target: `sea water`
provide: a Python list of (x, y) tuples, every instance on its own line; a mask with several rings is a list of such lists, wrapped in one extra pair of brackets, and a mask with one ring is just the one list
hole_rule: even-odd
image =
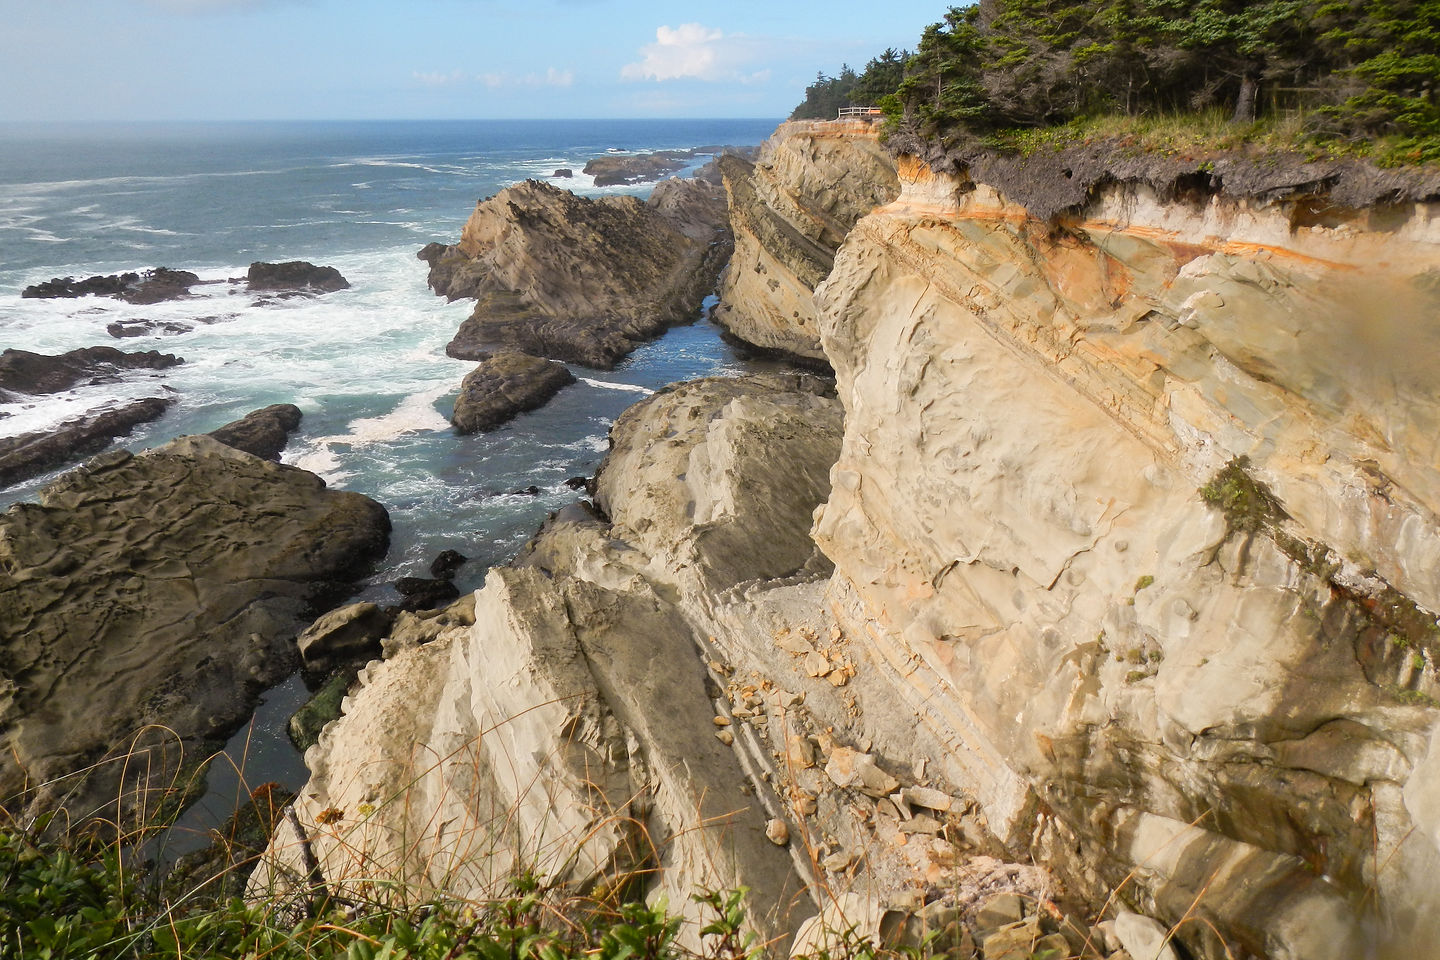
[[(702, 317), (642, 346), (611, 372), (571, 366), (579, 379), (544, 407), (490, 433), (460, 438), (447, 422), (460, 380), (474, 365), (446, 357), (443, 348), (469, 312), (469, 302), (448, 303), (430, 292), (417, 250), (429, 241), (455, 242), (476, 201), (525, 178), (543, 178), (583, 195), (649, 192), (650, 185), (598, 188), (580, 170), (599, 154), (761, 142), (776, 126), (773, 120), (642, 121), (630, 120), (147, 125), (62, 127), (0, 125), (0, 346), (51, 354), (97, 344), (178, 354), (184, 365), (0, 406), (0, 437), (40, 430), (105, 403), (159, 394), (177, 398), (167, 414), (116, 443), (137, 451), (185, 434), (206, 432), (271, 403), (295, 403), (305, 414), (282, 459), (320, 474), (331, 486), (369, 494), (388, 508), (394, 525), (391, 550), (359, 594), (380, 604), (399, 601), (390, 583), (402, 575), (428, 576), (428, 562), (443, 549), (455, 549), (471, 559), (456, 578), (462, 591), (479, 585), (488, 566), (507, 560), (550, 512), (580, 497), (564, 480), (593, 474), (607, 446), (607, 429), (624, 408), (670, 381), (753, 370)], [(55, 277), (81, 277), (166, 266), (218, 281), (244, 276), (250, 262), (294, 259), (337, 267), (353, 286), (315, 298), (274, 299), (230, 283), (196, 286), (193, 299), (135, 307), (110, 298), (21, 299), (24, 286)], [(271, 692), (253, 728), (237, 733), (230, 751), (247, 762), (244, 780), (212, 773), (212, 800), (267, 779), (299, 787), (306, 771), (280, 730), (306, 691), (294, 680)], [(185, 332), (114, 339), (107, 326), (133, 320), (160, 321)], [(0, 492), (0, 508), (32, 497), (54, 472)]]

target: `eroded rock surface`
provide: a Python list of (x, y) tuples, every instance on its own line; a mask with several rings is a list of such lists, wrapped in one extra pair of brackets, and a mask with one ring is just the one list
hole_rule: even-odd
[(575, 382), (575, 376), (562, 364), (511, 351), (490, 355), (464, 378), (450, 419), (458, 434), (467, 434), (495, 429), (521, 413), (541, 407), (565, 386)]
[[(18, 503), (0, 517), (0, 800), (14, 814), (67, 808), (70, 817), (83, 819), (138, 787), (186, 786), (170, 778), (204, 758), (252, 709), (260, 691), (283, 678), (297, 666), (293, 639), (320, 608), (347, 592), (349, 581), (386, 549), (389, 525), (384, 508), (360, 494), (331, 491), (314, 474), (262, 460), (206, 437), (185, 437), (135, 457), (123, 450), (102, 456), (43, 489), (38, 503)], [(88, 776), (76, 772), (98, 762)]]
[(26, 287), (22, 292), (22, 298), (52, 299), (57, 298), (76, 298), (89, 295), (113, 297), (135, 305), (146, 305), (188, 297), (191, 287), (200, 282), (198, 275), (188, 271), (158, 267), (142, 272), (128, 272), (116, 275), (94, 276), (77, 281), (70, 277), (59, 278)]
[(846, 438), (815, 539), (837, 568), (826, 598), (842, 632), (861, 636), (897, 701), (946, 746), (930, 760), (944, 779), (969, 786), (999, 838), (1055, 868), (1098, 903), (1124, 884), (1134, 905), (1176, 932), (1197, 956), (1352, 957), (1372, 941), (1401, 956), (1435, 941), (1433, 887), (1419, 880), (1440, 865), (1431, 743), (1435, 740), (1440, 468), (1435, 452), (1440, 383), (1427, 360), (1440, 342), (1433, 278), (1440, 274), (1436, 212), (1424, 206), (1316, 222), (1306, 213), (1323, 200), (1302, 197), (1271, 205), (1207, 195), (1187, 204), (1168, 201), (1143, 182), (1101, 188), (1059, 232), (987, 185), (901, 157), (902, 197), (856, 225), (817, 295), (821, 334), (846, 410)]
[(719, 162), (728, 194), (735, 252), (724, 278), (715, 320), (744, 342), (823, 366), (826, 362), (820, 339), (812, 296), (815, 287), (829, 274), (836, 250), (858, 219), (893, 198), (900, 192), (893, 159), (878, 139), (878, 129), (866, 123), (791, 122), (783, 125), (761, 148), (753, 163), (735, 154), (722, 157)]
[[(670, 324), (694, 317), (704, 296), (711, 291), (728, 249), (722, 217), (709, 226), (709, 234), (697, 229), (693, 214), (699, 204), (684, 203), (667, 191), (664, 207), (621, 196), (587, 199), (531, 179), (479, 203), (456, 246), (429, 244), (418, 255), (430, 264), (430, 286), (450, 299), (474, 298), (477, 305), (446, 350), (459, 359), (480, 359), (498, 349), (515, 350), (546, 358), (606, 368)], [(701, 181), (687, 181), (684, 190), (713, 195), (716, 188)], [(682, 211), (672, 219), (669, 209)]]

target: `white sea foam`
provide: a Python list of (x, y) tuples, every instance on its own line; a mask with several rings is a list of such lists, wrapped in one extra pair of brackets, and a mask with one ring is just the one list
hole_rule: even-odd
[(654, 394), (653, 390), (640, 385), (605, 381), (582, 377), (578, 377), (579, 381), (585, 384), (596, 388), (637, 393), (646, 396)]

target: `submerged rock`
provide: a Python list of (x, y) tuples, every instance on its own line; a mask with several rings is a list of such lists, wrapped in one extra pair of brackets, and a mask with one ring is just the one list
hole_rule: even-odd
[(135, 426), (159, 419), (175, 401), (170, 397), (153, 397), (115, 405), (65, 421), (52, 429), (0, 439), (0, 487), (13, 485), (101, 450), (117, 437), (128, 435)]
[(562, 364), (515, 352), (508, 351), (489, 356), (464, 378), (450, 419), (458, 434), (467, 434), (494, 429), (521, 413), (540, 407), (564, 387), (576, 381), (574, 375)]
[[(667, 207), (684, 211), (683, 217), (626, 195), (585, 199), (533, 179), (513, 186), (477, 204), (457, 245), (429, 244), (417, 254), (430, 265), (429, 286), (450, 299), (475, 298), (476, 306), (445, 351), (460, 359), (482, 359), (495, 350), (505, 349), (608, 369), (639, 344), (671, 324), (695, 317), (704, 296), (711, 291), (728, 251), (726, 228), (717, 203), (715, 219), (702, 229), (692, 218), (699, 205), (683, 203), (673, 195)], [(688, 190), (718, 195), (712, 185), (687, 180)]]
[(135, 338), (145, 336), (170, 336), (179, 335), (193, 331), (193, 326), (183, 322), (147, 320), (116, 321), (107, 325), (106, 330), (113, 337), (117, 339)]
[(105, 807), (110, 818), (148, 791), (186, 783), (180, 772), (201, 760), (250, 714), (261, 691), (291, 673), (297, 663), (293, 639), (321, 608), (335, 601), (387, 546), (389, 523), (383, 506), (359, 494), (327, 490), (321, 479), (305, 471), (262, 460), (206, 437), (185, 437), (135, 457), (121, 450), (98, 458), (41, 490), (38, 503), (19, 503), (0, 516), (0, 796), (12, 815), (65, 808), (79, 821)]
[(223, 443), (267, 460), (278, 461), (288, 441), (289, 436), (298, 426), (303, 416), (299, 408), (292, 404), (276, 404), (253, 412), (210, 433), (211, 437)]
[(246, 279), (251, 290), (269, 290), (292, 291), (321, 294), (350, 288), (350, 284), (335, 267), (320, 266), (304, 261), (288, 261), (276, 263), (255, 262), (250, 265)]
[(453, 580), (456, 573), (460, 567), (470, 559), (451, 548), (440, 552), (429, 567), (432, 577), (442, 580)]

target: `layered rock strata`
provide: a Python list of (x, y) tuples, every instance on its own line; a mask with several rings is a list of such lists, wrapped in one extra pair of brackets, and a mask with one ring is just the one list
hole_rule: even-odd
[(389, 521), (382, 506), (359, 494), (331, 491), (313, 474), (257, 458), (207, 437), (186, 437), (137, 456), (121, 450), (97, 458), (42, 490), (37, 503), (18, 503), (0, 516), (0, 800), (16, 816), (64, 808), (72, 820), (129, 815), (131, 798), (153, 804), (145, 791), (193, 788), (183, 776), (251, 712), (260, 691), (294, 671), (296, 634), (386, 547)]
[(1432, 875), (1440, 860), (1435, 754), (1440, 462), (1435, 445), (1440, 383), (1428, 361), (1439, 339), (1440, 220), (1433, 204), (1347, 212), (1308, 195), (1271, 203), (1202, 192), (1170, 200), (1144, 184), (1109, 184), (1059, 222), (1042, 222), (987, 184), (901, 157), (902, 197), (856, 225), (817, 295), (823, 344), (846, 409), (846, 438), (815, 539), (837, 568), (826, 598), (840, 630), (860, 636), (888, 684), (945, 748), (931, 758), (947, 779), (970, 787), (1002, 840), (1051, 864), (1098, 902), (1112, 894), (1161, 920), (1196, 955), (1315, 958), (1412, 953), (1435, 940)]
[(900, 190), (893, 159), (879, 140), (878, 127), (865, 123), (792, 122), (782, 125), (760, 150), (753, 163), (735, 154), (719, 159), (728, 196), (735, 252), (723, 280), (720, 302), (713, 317), (733, 335), (747, 343), (823, 366), (827, 362), (821, 345), (812, 293), (832, 268), (835, 252), (857, 220), (878, 206), (894, 199)]
[(562, 364), (511, 351), (505, 351), (487, 357), (463, 379), (450, 420), (458, 433), (467, 434), (494, 429), (524, 412), (540, 407), (566, 386), (576, 381), (574, 375)]
[[(546, 358), (607, 368), (668, 325), (695, 317), (703, 297), (710, 292), (728, 251), (723, 202), (713, 185), (696, 180), (662, 191), (648, 203), (626, 196), (585, 199), (537, 180), (517, 184), (476, 205), (457, 245), (430, 244), (418, 254), (430, 264), (430, 287), (450, 299), (474, 298), (477, 306), (447, 347), (447, 354), (462, 359), (480, 359), (498, 349), (515, 350)], [(672, 190), (695, 195), (683, 202)]]

